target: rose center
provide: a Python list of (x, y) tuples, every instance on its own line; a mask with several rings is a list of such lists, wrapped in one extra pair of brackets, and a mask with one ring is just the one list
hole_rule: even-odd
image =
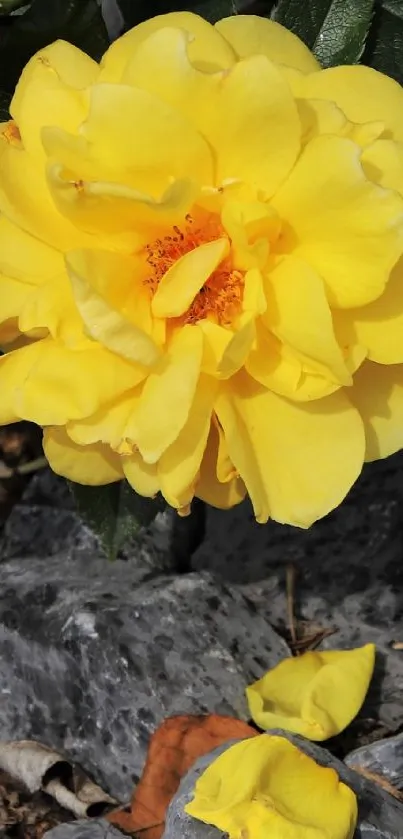
[[(180, 258), (204, 244), (227, 236), (219, 220), (213, 217), (199, 221), (187, 214), (183, 226), (174, 226), (168, 234), (146, 245), (146, 261), (151, 271), (144, 282), (154, 295), (164, 275)], [(244, 272), (234, 269), (230, 256), (221, 262), (217, 269), (210, 275), (187, 310), (180, 318), (181, 323), (194, 323), (208, 317), (223, 325), (230, 324), (241, 308), (244, 286)]]

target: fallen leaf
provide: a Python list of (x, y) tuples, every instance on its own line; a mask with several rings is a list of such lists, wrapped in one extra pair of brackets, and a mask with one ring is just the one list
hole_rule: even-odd
[(184, 715), (172, 717), (164, 721), (151, 738), (146, 762), (142, 776), (133, 796), (130, 812), (116, 811), (108, 815), (108, 820), (128, 833), (138, 834), (141, 839), (160, 839), (164, 830), (165, 817), (168, 806), (179, 786), (181, 779), (198, 758), (210, 752), (220, 745), (232, 739), (240, 739), (257, 736), (257, 732), (247, 724), (234, 718), (212, 714), (200, 716)]

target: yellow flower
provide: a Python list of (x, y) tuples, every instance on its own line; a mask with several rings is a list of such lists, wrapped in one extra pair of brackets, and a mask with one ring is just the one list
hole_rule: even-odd
[(339, 504), (358, 476), (364, 461), (389, 455), (403, 445), (403, 92), (394, 81), (362, 65), (322, 70), (304, 44), (278, 24), (252, 16), (232, 16), (213, 25), (190, 13), (172, 13), (144, 22), (113, 43), (99, 65), (63, 40), (41, 50), (24, 69), (11, 105), (12, 120), (0, 126), (0, 341), (7, 352), (0, 360), (0, 424), (27, 418), (44, 427), (44, 448), (53, 470), (83, 484), (105, 484), (125, 477), (139, 494), (152, 497), (160, 490), (169, 504), (185, 512), (195, 495), (220, 508), (232, 507), (249, 494), (259, 523), (271, 518), (305, 528)]
[(262, 678), (248, 687), (246, 693), (251, 715), (255, 723), (262, 729), (279, 728), (300, 734), (314, 741), (323, 741), (343, 731), (356, 716), (364, 701), (374, 669), (375, 657), (375, 645), (368, 644), (362, 647), (351, 650), (307, 652), (300, 656), (282, 661)]
[(284, 738), (278, 736), (262, 735), (238, 743), (229, 748), (211, 764), (196, 782), (194, 799), (184, 807), (186, 813), (229, 834), (230, 839), (328, 839), (352, 839), (357, 821), (357, 805), (355, 793), (340, 781), (335, 770), (322, 767)]

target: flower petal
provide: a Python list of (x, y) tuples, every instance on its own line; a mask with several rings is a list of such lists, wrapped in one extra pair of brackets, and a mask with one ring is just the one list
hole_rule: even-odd
[(99, 84), (92, 87), (89, 114), (81, 132), (89, 144), (91, 158), (99, 165), (105, 180), (115, 180), (157, 197), (168, 187), (173, 180), (189, 177), (200, 184), (211, 185), (213, 180), (213, 158), (207, 142), (194, 126), (172, 107), (148, 91), (126, 85)]
[(362, 647), (350, 650), (306, 652), (298, 657), (284, 660), (247, 688), (246, 693), (251, 715), (255, 723), (262, 729), (281, 728), (301, 734), (311, 740), (321, 741), (337, 735), (347, 727), (357, 714), (363, 704), (373, 672), (375, 660), (375, 645), (368, 644)]
[(331, 100), (336, 103), (352, 122), (361, 123), (383, 120), (387, 129), (391, 132), (394, 139), (403, 141), (403, 90), (398, 83), (386, 75), (363, 65), (333, 67), (301, 78), (300, 83), (305, 97)]
[(139, 453), (134, 453), (127, 457), (122, 457), (122, 465), (125, 477), (134, 490), (141, 496), (151, 498), (156, 496), (160, 488), (157, 468), (157, 464), (149, 464), (145, 462)]
[(156, 363), (160, 355), (160, 350), (150, 335), (145, 331), (144, 326), (151, 328), (148, 294), (137, 272), (138, 268), (134, 259), (108, 251), (76, 251), (70, 253), (66, 259), (75, 301), (89, 335), (104, 346), (138, 365), (149, 367)]
[(364, 149), (361, 157), (361, 161), (365, 172), (368, 178), (388, 189), (396, 190), (403, 196), (403, 143), (398, 143), (390, 140), (382, 139), (378, 139), (369, 145)]
[(95, 413), (87, 417), (67, 423), (66, 430), (69, 437), (80, 446), (85, 446), (100, 443), (108, 444), (113, 450), (120, 454), (132, 454), (132, 447), (125, 442), (125, 429), (130, 417), (138, 402), (141, 393), (142, 385), (123, 394), (101, 406)]
[(242, 836), (252, 836), (259, 839), (269, 836), (273, 839), (318, 839), (325, 836), (329, 839), (352, 839), (358, 816), (356, 796), (352, 790), (340, 781), (335, 770), (321, 766), (283, 737), (266, 734), (241, 741), (231, 746), (212, 762), (197, 780), (193, 798), (185, 807), (185, 813), (208, 824), (212, 824), (232, 839)]
[(332, 316), (321, 277), (303, 260), (294, 256), (286, 256), (279, 260), (272, 270), (267, 274), (266, 283), (267, 310), (263, 315), (263, 321), (268, 329), (278, 338), (293, 349), (297, 355), (312, 371), (327, 376), (340, 385), (351, 385), (351, 378), (333, 330)]
[(83, 447), (76, 445), (69, 437), (64, 428), (47, 428), (44, 430), (43, 443), (44, 453), (53, 471), (58, 474), (80, 484), (95, 486), (106, 485), (124, 478), (119, 457), (107, 446), (99, 444)]
[(46, 125), (56, 125), (68, 131), (76, 132), (86, 116), (88, 107), (87, 97), (84, 88), (94, 83), (98, 74), (98, 64), (70, 43), (60, 40), (40, 50), (32, 57), (22, 72), (11, 103), (10, 112), (17, 124), (25, 147), (29, 153), (42, 157), (44, 152), (41, 140), (41, 128)]
[(354, 385), (349, 392), (350, 399), (360, 413), (364, 425), (366, 438), (366, 448), (365, 461), (371, 461), (387, 457), (403, 448), (403, 364), (386, 365), (365, 362), (354, 376)]
[(158, 463), (158, 476), (162, 494), (171, 506), (179, 509), (188, 506), (192, 500), (195, 490), (195, 483), (206, 446), (209, 434), (213, 407), (218, 385), (211, 377), (201, 374), (188, 418), (182, 430), (175, 441), (162, 455)]
[(39, 240), (8, 220), (5, 215), (0, 215), (0, 271), (9, 276), (31, 284), (39, 285), (63, 273), (65, 269), (63, 256), (60, 252)]
[(365, 347), (369, 359), (380, 364), (394, 364), (403, 362), (403, 258), (401, 258), (393, 270), (385, 290), (379, 298), (366, 306), (360, 308), (348, 310), (339, 310), (334, 312), (334, 323), (337, 336), (345, 343), (355, 343)]
[(200, 372), (203, 346), (202, 333), (196, 326), (187, 325), (174, 334), (165, 356), (161, 361), (155, 371), (151, 372), (146, 381), (138, 408), (131, 419), (126, 430), (126, 436), (135, 443), (146, 463), (155, 463), (172, 443), (176, 440), (186, 423), (193, 401)]
[(206, 447), (200, 469), (195, 491), (196, 496), (210, 505), (219, 509), (228, 509), (242, 502), (246, 495), (245, 485), (230, 462), (224, 436), (217, 427), (216, 423), (212, 421)]
[[(287, 224), (282, 241), (282, 250), (303, 258), (323, 277), (331, 305), (348, 308), (364, 304), (378, 297), (384, 289), (391, 270), (401, 253), (403, 245), (403, 202), (396, 193), (384, 190), (367, 180), (360, 164), (360, 148), (348, 139), (321, 135), (307, 145), (288, 179), (273, 200), (273, 205)], [(323, 201), (326, 195), (331, 196), (331, 200)]]
[[(192, 36), (189, 45), (189, 55), (192, 62), (204, 67), (228, 68), (235, 62), (235, 54), (226, 40), (203, 18), (190, 12), (173, 12), (168, 14), (158, 15), (139, 24), (113, 43), (104, 56), (101, 62), (101, 72), (100, 77), (103, 81), (116, 82), (121, 81), (124, 71), (132, 56), (136, 53), (143, 41), (161, 29), (170, 28), (180, 29)], [(212, 56), (214, 62), (212, 66)]]
[(20, 331), (35, 336), (40, 332), (49, 332), (52, 337), (60, 340), (72, 347), (84, 338), (83, 324), (74, 301), (69, 280), (65, 270), (62, 274), (46, 282), (29, 295), (20, 309), (18, 322)]
[(151, 306), (154, 317), (169, 318), (181, 316), (189, 307), (197, 294), (210, 276), (229, 253), (229, 240), (224, 237), (200, 245), (179, 258), (163, 276), (154, 295)]
[(135, 365), (130, 364), (91, 341), (83, 342), (80, 349), (71, 350), (59, 342), (48, 338), (6, 354), (0, 358), (0, 391), (2, 395), (2, 407), (17, 416), (41, 425), (63, 425), (70, 420), (77, 419), (93, 414), (104, 403), (136, 385), (139, 379)]
[(253, 504), (257, 522), (264, 523), (271, 517), (280, 522), (307, 528), (317, 519), (325, 515), (340, 503), (361, 471), (364, 455), (364, 430), (358, 413), (341, 391), (318, 401), (298, 404), (287, 400), (255, 383), (246, 373), (241, 372), (223, 389), (216, 403), (216, 412), (224, 431), (230, 457), (245, 483)]
[(234, 15), (220, 20), (215, 24), (215, 28), (230, 44), (239, 58), (243, 58), (253, 55), (264, 55), (276, 64), (283, 64), (296, 69), (304, 73), (310, 73), (322, 68), (308, 48), (301, 40), (288, 29), (276, 22), (263, 17), (252, 15)]

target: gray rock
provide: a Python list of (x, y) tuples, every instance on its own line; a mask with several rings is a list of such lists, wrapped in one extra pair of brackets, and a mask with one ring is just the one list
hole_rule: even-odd
[[(359, 819), (354, 839), (401, 839), (403, 832), (403, 805), (396, 800), (374, 783), (353, 771), (323, 748), (300, 737), (276, 730), (270, 733), (283, 735), (320, 764), (335, 769), (342, 781), (352, 788), (357, 795), (359, 807)], [(225, 751), (234, 741), (218, 748), (198, 761), (181, 782), (180, 787), (169, 808), (163, 839), (224, 839), (224, 834), (214, 827), (195, 820), (184, 812), (184, 806), (191, 800), (196, 780), (213, 760)]]
[(403, 790), (403, 732), (395, 736), (379, 740), (373, 743), (359, 748), (349, 753), (345, 758), (345, 762), (350, 766), (359, 766), (374, 773), (383, 777), (399, 790)]
[(258, 526), (254, 521), (249, 505), (244, 504), (228, 512), (208, 510), (206, 539), (195, 554), (193, 568), (210, 569), (232, 583), (237, 583), (272, 625), (283, 631), (287, 622), (285, 591), (286, 566), (290, 563), (296, 568), (295, 610), (298, 617), (325, 628), (334, 628), (338, 631), (322, 643), (323, 649), (348, 648), (374, 641), (378, 651), (376, 671), (367, 701), (361, 713), (360, 720), (369, 727), (375, 719), (388, 731), (395, 732), (403, 723), (403, 653), (391, 648), (393, 640), (403, 640), (403, 452), (385, 461), (368, 465), (351, 493), (338, 509), (306, 531), (285, 527), (272, 522), (265, 526)]
[(193, 574), (183, 577), (162, 576), (152, 579), (142, 561), (108, 563), (102, 559), (58, 555), (42, 559), (16, 560), (0, 563), (0, 739), (34, 738), (65, 752), (93, 775), (103, 787), (120, 800), (128, 797), (142, 770), (150, 734), (164, 718), (175, 714), (215, 712), (248, 718), (244, 687), (289, 653), (287, 645), (236, 589), (217, 583), (207, 574)]
[(47, 839), (122, 839), (123, 834), (104, 819), (87, 821), (81, 820), (75, 822), (62, 824), (46, 832), (43, 836)]

